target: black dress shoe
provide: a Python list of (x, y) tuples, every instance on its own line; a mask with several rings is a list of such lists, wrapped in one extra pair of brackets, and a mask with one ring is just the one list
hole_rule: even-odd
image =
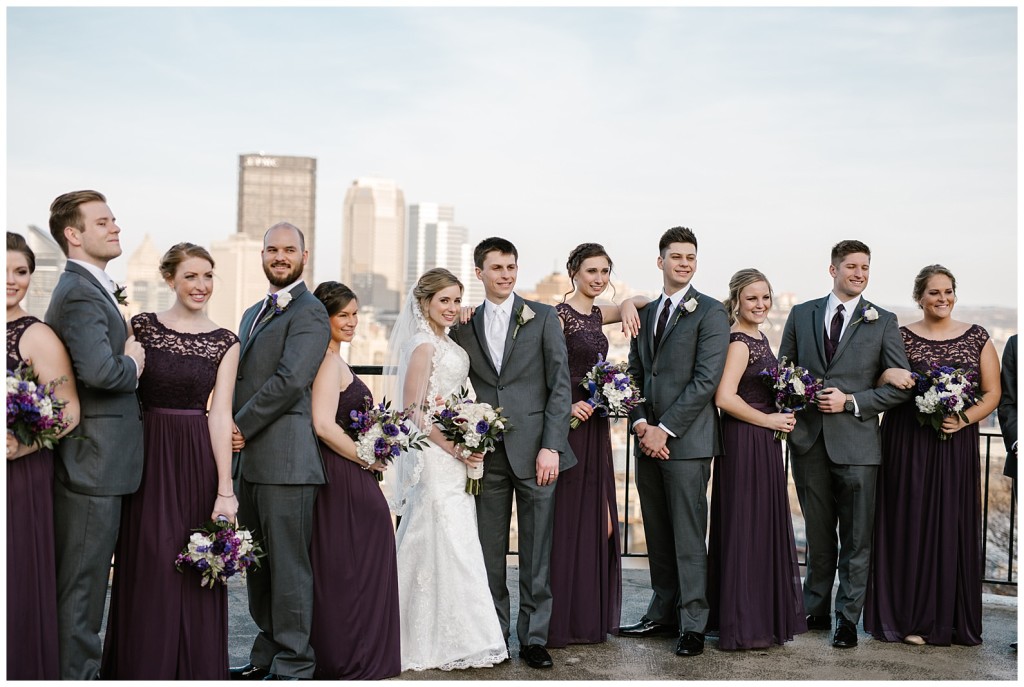
[(858, 642), (856, 626), (847, 619), (841, 614), (837, 614), (837, 626), (832, 643), (834, 647), (841, 648), (852, 648), (857, 646)]
[(831, 618), (826, 615), (806, 615), (806, 623), (809, 630), (831, 630)]
[(694, 632), (685, 632), (679, 639), (675, 652), (679, 656), (696, 656), (702, 654), (704, 650), (705, 638), (705, 634)]
[(261, 680), (267, 677), (270, 672), (266, 669), (257, 667), (250, 663), (244, 666), (231, 668), (229, 670), (230, 679), (235, 680)]
[(619, 633), (621, 636), (642, 638), (646, 637), (669, 636), (679, 636), (678, 627), (671, 625), (662, 624), (651, 620), (644, 615), (637, 624), (619, 627)]
[(524, 659), (529, 667), (538, 669), (553, 668), (553, 662), (549, 654), (544, 646), (537, 644), (532, 644), (520, 649), (520, 657)]

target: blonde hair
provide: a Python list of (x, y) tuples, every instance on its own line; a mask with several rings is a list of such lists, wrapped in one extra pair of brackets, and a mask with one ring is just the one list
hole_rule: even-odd
[(913, 299), (920, 309), (920, 301), (923, 296), (927, 286), (928, 281), (934, 276), (939, 275), (944, 275), (950, 279), (955, 298), (956, 292), (956, 279), (949, 269), (940, 264), (934, 264), (923, 267), (915, 278), (913, 289)]
[(446, 269), (438, 267), (427, 271), (421, 276), (413, 290), (413, 296), (417, 301), (424, 316), (428, 311), (430, 302), (434, 295), (445, 288), (457, 285), (461, 290), (465, 290), (463, 284), (453, 273)]
[(774, 294), (770, 283), (765, 275), (757, 269), (751, 268), (746, 268), (735, 273), (729, 281), (729, 295), (723, 302), (728, 314), (730, 325), (734, 324), (737, 318), (740, 295), (743, 289), (752, 284), (763, 281), (768, 287), (771, 300), (774, 305)]
[(211, 268), (215, 267), (213, 258), (206, 248), (189, 242), (182, 242), (171, 246), (163, 256), (159, 265), (160, 274), (166, 280), (173, 279), (180, 264), (189, 258), (201, 258), (210, 263)]

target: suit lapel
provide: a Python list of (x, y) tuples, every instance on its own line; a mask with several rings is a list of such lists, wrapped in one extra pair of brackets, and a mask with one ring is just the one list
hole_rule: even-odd
[(643, 325), (648, 333), (647, 338), (649, 350), (652, 361), (656, 353), (654, 346), (655, 332), (658, 314), (661, 306), (661, 299), (660, 297), (653, 308), (649, 305), (645, 311), (647, 322)]
[(65, 270), (75, 273), (83, 277), (92, 285), (101, 292), (104, 301), (114, 309), (123, 320), (124, 318), (116, 302), (111, 295), (90, 271), (73, 262), (68, 261), (65, 266)]
[[(244, 344), (240, 355), (244, 355), (258, 335), (271, 325), (278, 319), (282, 319), (287, 312), (287, 307), (285, 310), (278, 314), (273, 314), (262, 324), (258, 323), (246, 342)], [(292, 307), (295, 303), (307, 290), (304, 283), (302, 281), (290, 290), (292, 298), (288, 308)], [(253, 317), (257, 316), (262, 308), (262, 302), (253, 307), (254, 312)]]
[(665, 331), (660, 342), (662, 348), (668, 338), (677, 327), (680, 320), (688, 314), (682, 307), (690, 298), (699, 298), (700, 294), (689, 288), (680, 299), (678, 305), (674, 307), (667, 322)]
[(859, 308), (849, 315), (854, 318), (847, 327), (841, 338), (833, 357), (833, 364), (846, 348), (858, 329), (863, 323), (863, 317), (859, 314), (872, 305), (863, 298), (861, 298)]
[(823, 368), (827, 368), (829, 364), (825, 353), (824, 342), (824, 318), (828, 299), (827, 295), (825, 298), (820, 300), (817, 305), (811, 313), (812, 323), (812, 328), (816, 345), (816, 349), (823, 364)]

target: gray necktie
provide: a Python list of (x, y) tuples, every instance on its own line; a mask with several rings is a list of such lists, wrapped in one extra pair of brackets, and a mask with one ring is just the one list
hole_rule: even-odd
[(505, 336), (508, 323), (502, 311), (496, 307), (492, 307), (491, 311), (488, 315), (487, 332), (488, 345), (490, 352), (496, 371), (500, 373), (501, 369), (503, 354)]

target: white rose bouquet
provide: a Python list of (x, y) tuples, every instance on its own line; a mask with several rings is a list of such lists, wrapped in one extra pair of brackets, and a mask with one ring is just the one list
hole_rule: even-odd
[(233, 524), (222, 517), (215, 521), (211, 520), (194, 530), (184, 548), (175, 560), (175, 567), (181, 573), (187, 568), (192, 568), (201, 574), (201, 586), (213, 588), (216, 582), (226, 584), (228, 579), (236, 575), (244, 579), (248, 570), (253, 567), (259, 567), (259, 558), (265, 555), (260, 545), (254, 540), (250, 531), (242, 527)]
[[(378, 462), (385, 464), (390, 463), (403, 452), (423, 448), (425, 436), (415, 429), (408, 410), (400, 411), (392, 409), (389, 401), (385, 399), (375, 406), (367, 399), (364, 411), (352, 410), (350, 414), (351, 422), (349, 432), (356, 444), (357, 457), (369, 467)], [(375, 470), (374, 475), (378, 481), (383, 481), (383, 473)]]
[(58, 435), (68, 426), (68, 421), (64, 416), (64, 409), (66, 402), (56, 397), (54, 390), (61, 384), (67, 381), (65, 376), (43, 385), (38, 384), (38, 377), (31, 365), (22, 363), (13, 371), (7, 370), (7, 430), (15, 435), (20, 442), (27, 446), (38, 445), (50, 449), (56, 444)]
[[(464, 388), (445, 402), (444, 407), (435, 412), (432, 419), (445, 437), (462, 449), (464, 457), (477, 452), (486, 454), (493, 451), (497, 442), (502, 441), (505, 433), (511, 429), (508, 418), (501, 415), (501, 408), (495, 408), (484, 402), (475, 402), (467, 398), (468, 391)], [(483, 476), (483, 465), (467, 466), (466, 492), (477, 496), (481, 490), (480, 480)]]
[[(778, 411), (784, 413), (794, 413), (805, 408), (808, 403), (813, 401), (818, 393), (824, 388), (821, 380), (816, 378), (805, 369), (790, 362), (783, 356), (776, 367), (770, 369), (766, 369), (759, 373), (773, 391), (775, 404)], [(785, 440), (788, 433), (777, 429), (774, 434), (775, 439)]]

